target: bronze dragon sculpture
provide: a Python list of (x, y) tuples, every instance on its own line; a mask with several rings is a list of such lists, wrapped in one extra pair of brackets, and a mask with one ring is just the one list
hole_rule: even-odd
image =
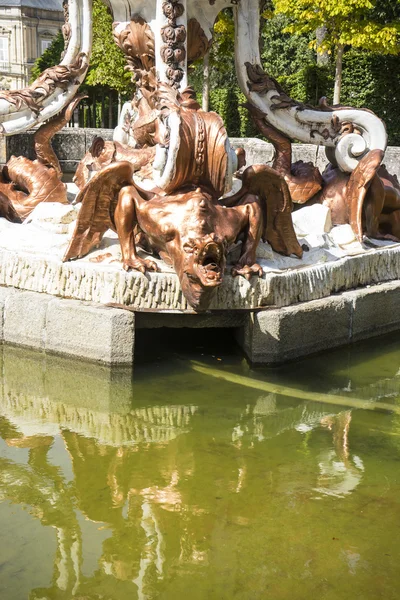
[[(249, 279), (253, 275), (262, 275), (262, 268), (256, 263), (256, 250), (261, 239), (268, 240), (276, 251), (301, 257), (302, 253), (294, 232), (291, 217), (292, 205), (287, 185), (273, 169), (264, 165), (253, 166), (243, 172), (243, 187), (240, 193), (221, 200), (225, 190), (228, 158), (228, 138), (222, 120), (217, 114), (202, 112), (191, 89), (181, 93), (165, 84), (153, 96), (148, 110), (164, 117), (176, 110), (180, 119), (180, 145), (176, 158), (175, 176), (165, 190), (154, 187), (147, 191), (140, 183), (140, 176), (149, 172), (148, 157), (155, 158), (148, 145), (137, 149), (123, 148), (120, 144), (96, 142), (97, 156), (86, 156), (79, 170), (77, 181), (83, 186), (76, 200), (82, 204), (74, 234), (64, 259), (68, 260), (83, 256), (98, 245), (107, 229), (112, 228), (117, 232), (121, 245), (123, 266), (126, 270), (157, 271), (157, 264), (153, 260), (141, 258), (137, 252), (137, 245), (160, 257), (173, 266), (179, 278), (184, 295), (191, 306), (198, 310), (206, 309), (213, 293), (223, 280), (228, 250), (238, 241), (242, 242), (240, 259), (232, 269), (233, 276), (241, 275)], [(151, 133), (159, 141), (163, 126), (148, 118), (147, 135), (141, 134), (148, 141)]]

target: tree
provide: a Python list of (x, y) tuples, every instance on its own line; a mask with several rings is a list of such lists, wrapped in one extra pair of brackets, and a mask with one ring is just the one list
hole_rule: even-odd
[(89, 71), (86, 80), (86, 84), (93, 87), (98, 85), (105, 86), (122, 93), (126, 93), (130, 89), (132, 92), (131, 74), (125, 70), (126, 63), (124, 55), (120, 48), (115, 44), (112, 34), (113, 19), (109, 10), (101, 0), (93, 0), (93, 41), (92, 52)]
[[(81, 87), (81, 91), (88, 94), (89, 100), (85, 102), (80, 110), (82, 126), (105, 126), (107, 112), (108, 114), (108, 126), (112, 127), (118, 116), (118, 100), (121, 96), (132, 97), (134, 87), (131, 81), (131, 76), (125, 69), (126, 61), (123, 53), (113, 40), (112, 27), (113, 21), (111, 13), (101, 0), (93, 0), (93, 40), (92, 53), (89, 70), (84, 83)], [(59, 64), (64, 47), (64, 39), (60, 31), (48, 49), (35, 61), (32, 71), (32, 78), (36, 79), (44, 70), (55, 65)]]
[(388, 20), (387, 16), (392, 8), (393, 0), (275, 0), (275, 12), (288, 16), (290, 20), (284, 31), (297, 35), (304, 35), (312, 33), (325, 26), (325, 36), (318, 42), (314, 36), (310, 42), (310, 46), (321, 53), (334, 53), (336, 58), (336, 67), (333, 104), (340, 103), (343, 56), (346, 47), (360, 48), (381, 54), (398, 54), (400, 50), (400, 23), (396, 16), (397, 11), (393, 10), (393, 20)]

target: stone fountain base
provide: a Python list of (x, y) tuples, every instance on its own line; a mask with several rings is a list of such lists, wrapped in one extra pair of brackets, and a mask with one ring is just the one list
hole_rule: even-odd
[(318, 300), (297, 303), (283, 308), (213, 311), (203, 314), (193, 314), (176, 311), (152, 313), (108, 306), (102, 304), (56, 297), (49, 294), (25, 291), (12, 287), (0, 287), (0, 341), (11, 344), (63, 355), (72, 356), (111, 365), (128, 365), (134, 362), (135, 333), (137, 329), (166, 327), (177, 328), (231, 328), (235, 330), (236, 338), (250, 360), (253, 364), (274, 365), (392, 331), (400, 329), (400, 280), (396, 280), (327, 296)]
[(0, 341), (111, 364), (133, 364), (135, 329), (161, 327), (227, 327), (235, 329), (237, 339), (252, 362), (259, 364), (276, 364), (400, 328), (400, 245), (382, 250), (373, 250), (357, 256), (348, 256), (335, 261), (279, 272), (268, 272), (260, 279), (254, 279), (250, 283), (243, 279), (227, 277), (210, 311), (204, 314), (193, 314), (182, 297), (176, 275), (167, 271), (155, 274), (126, 273), (118, 266), (97, 264), (81, 261), (64, 264), (58, 259), (0, 249)]
[[(196, 314), (187, 303), (173, 269), (158, 259), (159, 273), (125, 272), (121, 266), (121, 250), (116, 235), (109, 230), (100, 247), (81, 260), (63, 263), (62, 259), (74, 229), (79, 206), (54, 204), (41, 204), (21, 226), (0, 218), (0, 309), (2, 313), (1, 341), (111, 364), (129, 364), (133, 363), (135, 330), (139, 328), (168, 327), (227, 327), (236, 329), (237, 338), (252, 362), (262, 364), (275, 364), (392, 330), (400, 327), (400, 293), (400, 245), (371, 239), (359, 244), (348, 225), (331, 228), (329, 209), (319, 205), (298, 210), (293, 216), (296, 233), (305, 250), (302, 259), (279, 256), (268, 244), (260, 243), (256, 259), (263, 268), (263, 276), (249, 281), (231, 277), (229, 268), (206, 313)], [(235, 264), (240, 250), (238, 245), (228, 257), (228, 263)]]

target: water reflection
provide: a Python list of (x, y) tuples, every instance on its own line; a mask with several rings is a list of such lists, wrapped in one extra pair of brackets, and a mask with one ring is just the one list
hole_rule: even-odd
[[(52, 579), (35, 588), (22, 576), (21, 590), (5, 585), (1, 598), (24, 598), (28, 589), (30, 600), (65, 599), (186, 598), (190, 588), (193, 598), (263, 598), (268, 585), (274, 589), (274, 598), (284, 597), (292, 589), (287, 574), (295, 581), (323, 576), (325, 549), (320, 558), (315, 555), (316, 533), (329, 526), (342, 527), (331, 515), (332, 503), (349, 499), (346, 514), (366, 500), (355, 491), (381, 485), (374, 455), (365, 444), (366, 433), (374, 427), (398, 435), (398, 415), (351, 410), (249, 389), (224, 381), (217, 382), (190, 370), (190, 364), (171, 365), (157, 374), (139, 371), (132, 384), (130, 372), (110, 370), (5, 348), (2, 357), (2, 386), (0, 392), (0, 500), (23, 508), (44, 527), (54, 529), (55, 547)], [(332, 574), (345, 563), (350, 574), (357, 575), (365, 564), (368, 546), (342, 541), (331, 561)], [(354, 380), (349, 388), (360, 397), (386, 398), (398, 394), (400, 381), (396, 374), (360, 387)], [(398, 486), (392, 476), (390, 503), (398, 496)], [(387, 449), (390, 442), (380, 436), (375, 445)], [(392, 460), (399, 461), (399, 453), (390, 446)], [(250, 590), (246, 597), (236, 591), (243, 586)], [(289, 370), (278, 376), (288, 380)], [(292, 382), (297, 378), (291, 369)]]

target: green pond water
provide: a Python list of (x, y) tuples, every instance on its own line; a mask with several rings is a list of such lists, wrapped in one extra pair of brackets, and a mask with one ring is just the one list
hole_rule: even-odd
[(193, 331), (184, 338), (173, 331), (162, 335), (142, 333), (142, 358), (132, 373), (5, 347), (0, 349), (0, 600), (69, 600), (202, 599), (388, 600), (400, 598), (400, 334), (393, 335), (278, 368), (252, 370), (226, 335), (214, 330), (201, 335)]

